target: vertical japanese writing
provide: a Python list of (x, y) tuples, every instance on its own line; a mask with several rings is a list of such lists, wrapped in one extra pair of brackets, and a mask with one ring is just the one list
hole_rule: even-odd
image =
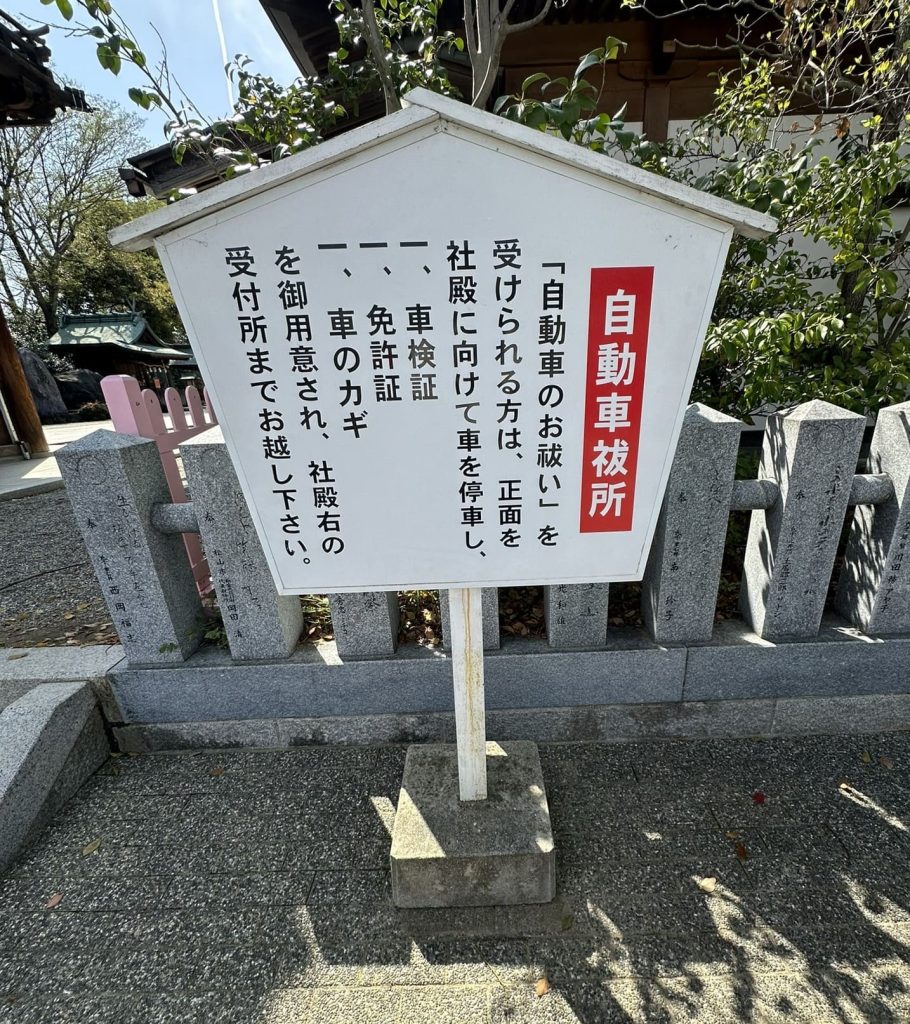
[(538, 374), (537, 475), (538, 507), (540, 516), (537, 540), (544, 547), (555, 547), (559, 533), (554, 523), (558, 516), (560, 483), (560, 471), (563, 465), (563, 417), (558, 411), (564, 401), (564, 389), (558, 379), (564, 375), (564, 348), (566, 339), (565, 302), (565, 282), (566, 264), (562, 262), (547, 262), (540, 264), (544, 274), (540, 297), (540, 314), (538, 318)]
[[(287, 554), (292, 557), (307, 551), (300, 537), (299, 516), (291, 510), (296, 500), (296, 489), (292, 486), (293, 474), (288, 468), (292, 454), (286, 433), (285, 416), (277, 401), (278, 390), (269, 346), (268, 327), (265, 315), (260, 311), (261, 287), (254, 253), (249, 245), (225, 247), (225, 263), (228, 269), (228, 283), (232, 284), (231, 295), (235, 305), (240, 344), (244, 347), (245, 364), (250, 378), (249, 387), (257, 392), (260, 403), (256, 413), (257, 425), (262, 434), (263, 457), (268, 466), (274, 494), (282, 498), (283, 513), (278, 520)], [(276, 265), (282, 265), (282, 255), (276, 250)]]
[[(518, 275), (522, 267), (522, 249), (518, 238), (494, 240), (492, 251), (495, 300), (498, 305), (497, 330), (499, 337), (495, 355), (499, 378), (496, 384), (500, 395), (496, 405), (497, 439), (497, 451), (510, 453), (517, 459), (523, 459), (523, 445), (521, 423), (522, 400), (520, 396), (521, 381), (515, 369), (522, 361), (518, 339), (521, 323), (515, 310), (522, 282)], [(499, 542), (506, 548), (520, 547), (523, 510), (522, 479), (511, 477), (498, 480), (498, 494)]]
[(459, 460), (460, 482), (458, 492), (465, 547), (485, 557), (483, 537), (479, 528), (484, 525), (484, 489), (481, 477), (481, 461), (482, 443), (477, 412), (481, 403), (475, 399), (475, 392), (480, 378), (477, 372), (479, 364), (474, 309), (467, 308), (476, 305), (476, 253), (467, 240), (460, 242), (450, 240), (447, 247), (447, 260), (449, 268), (448, 299), (452, 314), (452, 362), (455, 373), (454, 378), (455, 407), (462, 417), (457, 423), (455, 442)]
[(580, 522), (581, 533), (631, 530), (632, 522), (653, 278), (653, 267), (594, 268), (591, 272)]

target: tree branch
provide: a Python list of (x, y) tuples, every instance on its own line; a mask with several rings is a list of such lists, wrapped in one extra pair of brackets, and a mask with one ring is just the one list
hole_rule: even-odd
[(386, 53), (377, 21), (374, 5), (374, 0), (361, 0), (366, 42), (373, 56), (385, 100), (386, 115), (401, 109), (401, 103), (386, 61)]

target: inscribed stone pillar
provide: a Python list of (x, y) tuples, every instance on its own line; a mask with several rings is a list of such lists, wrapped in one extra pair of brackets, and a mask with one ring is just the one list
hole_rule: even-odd
[[(500, 646), (499, 611), (498, 598), (498, 588), (494, 587), (482, 588), (483, 642), (485, 650), (497, 650)], [(450, 637), (448, 601), (444, 591), (440, 591), (439, 598), (440, 614), (444, 648), (449, 651), (451, 644)]]
[(768, 510), (753, 511), (745, 555), (740, 602), (744, 617), (764, 639), (811, 638), (818, 633), (840, 533), (842, 528), (865, 425), (866, 418), (817, 399), (768, 418), (758, 477), (776, 480), (781, 496)]
[(742, 423), (699, 403), (687, 408), (642, 585), (642, 618), (656, 642), (703, 642), (711, 638)]
[(881, 504), (856, 506), (854, 512), (836, 598), (837, 610), (866, 632), (883, 633), (910, 632), (910, 402), (883, 409), (879, 413), (871, 444), (868, 469), (870, 473), (888, 474), (894, 487), (891, 496)]
[(187, 476), (190, 493), (219, 604), (232, 657), (239, 661), (287, 657), (296, 647), (302, 627), (301, 600), (296, 596), (279, 596), (219, 427), (214, 427), (181, 444), (180, 450)]
[(394, 653), (397, 646), (400, 616), (397, 592), (372, 591), (329, 595), (329, 599), (332, 621), (338, 653), (343, 658), (353, 659), (388, 656)]
[(603, 647), (606, 642), (608, 623), (609, 584), (556, 584), (544, 587), (544, 611), (548, 644), (552, 647), (560, 649), (583, 647)]
[(120, 640), (130, 662), (141, 664), (162, 664), (184, 661), (200, 643), (202, 610), (181, 535), (159, 533), (151, 523), (153, 505), (172, 501), (157, 448), (152, 440), (100, 430), (67, 445), (56, 456), (74, 513)]

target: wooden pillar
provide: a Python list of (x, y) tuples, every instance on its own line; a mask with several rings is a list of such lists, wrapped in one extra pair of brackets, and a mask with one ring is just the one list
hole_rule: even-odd
[(647, 138), (655, 142), (666, 142), (668, 137), (670, 98), (670, 82), (663, 80), (651, 80), (645, 83), (643, 126), (643, 130)]
[(48, 453), (49, 448), (35, 404), (24, 373), (18, 353), (2, 309), (0, 309), (0, 385), (14, 425), (20, 439), (28, 444), (30, 451), (34, 454)]

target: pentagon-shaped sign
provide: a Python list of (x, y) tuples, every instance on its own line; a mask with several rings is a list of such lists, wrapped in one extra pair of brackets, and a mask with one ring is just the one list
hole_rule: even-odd
[(775, 228), (771, 219), (431, 93), (416, 89), (406, 110), (124, 226), (111, 239), (134, 248), (156, 242), (280, 593), (633, 580), (642, 575), (708, 320), (733, 230), (759, 237)]

